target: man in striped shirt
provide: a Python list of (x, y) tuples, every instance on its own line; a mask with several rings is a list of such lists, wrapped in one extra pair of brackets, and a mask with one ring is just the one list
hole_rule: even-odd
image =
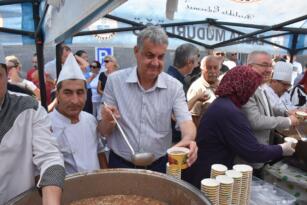
[(197, 157), (197, 146), (194, 140), (196, 134), (196, 130), (189, 113), (182, 85), (180, 82), (162, 71), (164, 66), (164, 58), (168, 43), (168, 37), (162, 28), (153, 26), (149, 26), (140, 32), (137, 39), (137, 44), (134, 49), (134, 53), (137, 61), (137, 66), (115, 72), (109, 76), (104, 92), (103, 99), (106, 105), (102, 105), (99, 119), (99, 129), (102, 135), (107, 137), (108, 145), (111, 149), (109, 160), (109, 168), (131, 168), (135, 167), (131, 162), (132, 154), (124, 140), (113, 119), (111, 113), (117, 118), (133, 148), (138, 153), (149, 152), (154, 154), (155, 160), (152, 164), (146, 167), (148, 169), (161, 172), (165, 172), (165, 166), (167, 161), (166, 152), (171, 145), (171, 125), (170, 120), (173, 113), (182, 134), (182, 140), (174, 146), (187, 147), (190, 149), (188, 161), (189, 165), (193, 164)]

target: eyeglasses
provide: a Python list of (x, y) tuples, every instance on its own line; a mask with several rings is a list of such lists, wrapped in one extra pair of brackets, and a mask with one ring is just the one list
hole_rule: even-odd
[(251, 63), (251, 65), (256, 65), (260, 67), (267, 68), (272, 68), (273, 67), (272, 64), (261, 64), (255, 63)]
[(104, 60), (105, 63), (112, 62), (111, 60)]
[(224, 56), (225, 54), (226, 53), (219, 52), (214, 54), (217, 56)]
[(95, 65), (90, 65), (91, 68), (99, 68)]
[(231, 56), (236, 56), (238, 54), (236, 53), (232, 53)]

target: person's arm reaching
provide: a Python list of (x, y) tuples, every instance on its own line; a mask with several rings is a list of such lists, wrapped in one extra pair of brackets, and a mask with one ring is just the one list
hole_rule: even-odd
[(196, 133), (196, 129), (194, 123), (191, 121), (184, 121), (179, 124), (182, 136), (181, 142), (180, 140), (175, 146), (182, 147), (187, 147), (191, 150), (190, 151), (188, 155), (188, 159), (187, 162), (190, 167), (197, 159), (197, 154), (198, 148), (195, 141)]
[(102, 118), (99, 122), (98, 127), (99, 131), (102, 136), (106, 137), (110, 136), (112, 132), (116, 125), (116, 124), (112, 116), (113, 115), (117, 120), (120, 116), (118, 111), (116, 107), (111, 105), (102, 105), (101, 112), (101, 118)]
[(42, 188), (42, 199), (43, 205), (59, 205), (61, 204), (61, 200), (62, 190), (60, 187), (56, 186), (46, 186)]

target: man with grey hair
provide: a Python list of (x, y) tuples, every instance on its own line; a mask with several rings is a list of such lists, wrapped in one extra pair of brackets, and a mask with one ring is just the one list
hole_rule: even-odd
[(182, 86), (182, 84), (172, 77), (163, 72), (164, 60), (168, 43), (168, 38), (164, 30), (160, 27), (150, 26), (141, 31), (137, 38), (137, 44), (134, 49), (134, 53), (137, 61), (137, 66), (115, 72), (109, 76), (105, 87), (103, 99), (104, 105), (101, 106), (101, 116), (98, 116), (100, 133), (107, 138), (109, 147), (111, 148), (109, 159), (109, 168), (132, 168), (136, 167), (132, 162), (132, 154), (124, 139), (116, 125), (114, 118), (118, 121), (136, 153), (150, 152), (154, 154), (154, 162), (146, 167), (139, 167), (161, 172), (165, 172), (167, 159), (166, 152), (171, 145), (171, 117), (173, 112), (182, 134), (182, 140), (174, 146), (183, 147), (188, 147), (190, 150), (188, 157), (188, 165), (193, 164), (197, 157), (197, 147), (195, 141), (196, 130), (189, 113)]
[[(271, 55), (264, 51), (252, 51), (248, 56), (247, 60), (247, 64), (263, 77), (262, 85), (258, 87), (254, 94), (245, 105), (242, 106), (242, 110), (246, 115), (250, 122), (252, 128), (259, 143), (266, 144), (272, 143), (274, 136), (272, 131), (275, 129), (287, 129), (293, 126), (298, 125), (299, 121), (295, 116), (285, 112), (277, 107), (273, 107), (270, 103), (266, 92), (264, 89), (264, 85), (271, 79), (272, 71), (272, 64)], [(261, 177), (262, 175), (261, 171), (264, 164), (252, 164), (255, 170), (255, 174)]]
[[(188, 88), (189, 82), (188, 84), (186, 80), (187, 80), (186, 76), (192, 72), (194, 68), (198, 65), (199, 59), (199, 49), (195, 46), (194, 45), (189, 43), (185, 43), (176, 48), (175, 53), (173, 65), (169, 66), (167, 73), (182, 83), (184, 91), (186, 94)], [(176, 123), (173, 119), (172, 122), (172, 134), (173, 142), (177, 142), (180, 141), (181, 137), (181, 133), (177, 130), (175, 128)]]
[(192, 105), (190, 111), (193, 117), (193, 121), (197, 127), (202, 116), (207, 109), (210, 103), (216, 98), (214, 93), (219, 83), (218, 77), (219, 77), (221, 66), (221, 62), (219, 58), (215, 56), (210, 55), (203, 58), (201, 62), (202, 75), (194, 82), (192, 84), (187, 92), (187, 96), (188, 104)]
[(195, 46), (193, 44), (187, 43), (183, 44), (176, 48), (175, 53), (173, 64), (173, 66), (169, 66), (167, 73), (172, 76), (178, 80), (183, 84), (184, 89), (185, 93), (188, 89), (186, 81), (185, 83), (185, 77), (192, 72), (194, 68), (198, 66), (199, 58), (199, 49)]

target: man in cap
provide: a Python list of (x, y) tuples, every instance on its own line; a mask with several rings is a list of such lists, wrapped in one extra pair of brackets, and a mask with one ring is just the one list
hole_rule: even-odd
[(40, 177), (36, 187), (42, 188), (42, 204), (60, 204), (62, 189), (64, 182), (65, 172), (63, 159), (56, 142), (51, 136), (51, 126), (50, 121), (45, 110), (33, 97), (27, 96), (23, 96), (13, 93), (7, 91), (7, 86), (8, 76), (6, 64), (0, 64), (0, 155), (0, 204), (4, 204), (14, 197), (35, 186), (35, 170), (39, 171)]
[(132, 161), (132, 154), (118, 129), (114, 120), (113, 116), (117, 118), (133, 148), (138, 153), (148, 152), (154, 154), (154, 162), (146, 167), (148, 169), (161, 172), (165, 172), (167, 159), (166, 152), (171, 145), (171, 117), (173, 113), (178, 124), (182, 135), (181, 141), (174, 146), (189, 147), (188, 164), (191, 165), (197, 159), (197, 147), (195, 141), (196, 130), (191, 118), (186, 102), (182, 84), (177, 80), (163, 72), (164, 60), (168, 43), (168, 38), (165, 32), (162, 28), (154, 26), (150, 26), (141, 31), (137, 38), (137, 44), (134, 49), (134, 53), (137, 61), (137, 66), (132, 68), (125, 69), (115, 72), (109, 76), (104, 91), (103, 100), (106, 104), (101, 107), (101, 116), (97, 116), (101, 120), (99, 125), (102, 135), (106, 137), (108, 141), (108, 145), (111, 149), (109, 159), (109, 166), (113, 168), (134, 168)]
[(100, 164), (98, 155), (100, 152), (105, 162), (106, 162), (103, 151), (103, 147), (100, 140), (100, 136), (97, 131), (97, 122), (94, 116), (86, 112), (82, 111), (86, 101), (86, 81), (81, 69), (73, 55), (69, 54), (64, 64), (58, 79), (56, 95), (58, 102), (55, 110), (49, 114), (52, 122), (52, 127), (53, 135), (56, 139), (59, 145), (60, 149), (64, 156), (65, 168), (67, 174), (73, 174), (71, 173), (90, 171), (100, 169)]
[(271, 106), (278, 108), (285, 111), (288, 109), (295, 109), (295, 106), (293, 106), (290, 100), (290, 95), (287, 91), (291, 86), (291, 79), (293, 66), (289, 63), (280, 61), (274, 65), (273, 75), (272, 78), (268, 84), (265, 84), (264, 88), (268, 96), (269, 101)]

